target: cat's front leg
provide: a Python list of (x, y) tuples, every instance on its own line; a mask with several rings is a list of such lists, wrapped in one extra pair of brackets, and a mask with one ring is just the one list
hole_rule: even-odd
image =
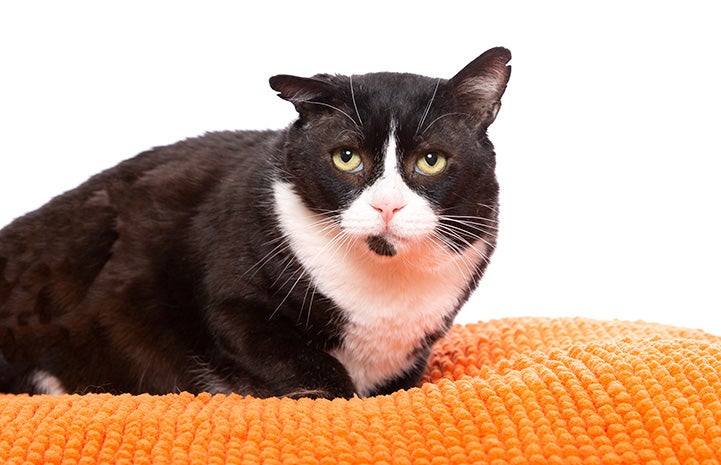
[(347, 371), (337, 359), (319, 347), (317, 342), (306, 335), (295, 323), (277, 315), (269, 319), (267, 313), (259, 311), (257, 305), (238, 301), (211, 308), (207, 318), (214, 340), (218, 359), (233, 392), (261, 397), (322, 398), (350, 398), (355, 395), (356, 389)]

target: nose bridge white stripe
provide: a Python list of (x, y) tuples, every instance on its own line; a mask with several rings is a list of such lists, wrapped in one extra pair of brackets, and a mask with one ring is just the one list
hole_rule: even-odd
[(389, 178), (394, 174), (399, 174), (400, 172), (398, 168), (398, 159), (396, 139), (396, 126), (395, 121), (392, 121), (390, 127), (384, 162), (384, 171), (382, 176), (385, 178)]
[(375, 205), (386, 204), (404, 204), (407, 196), (406, 187), (400, 174), (400, 170), (398, 166), (398, 159), (395, 126), (395, 122), (391, 122), (385, 153), (383, 171), (379, 180), (370, 188), (371, 198), (371, 203)]

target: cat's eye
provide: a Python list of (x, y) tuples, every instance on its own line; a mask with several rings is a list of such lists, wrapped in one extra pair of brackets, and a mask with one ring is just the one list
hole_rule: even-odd
[(447, 163), (447, 158), (442, 154), (434, 152), (429, 152), (418, 158), (415, 168), (416, 172), (426, 176), (434, 176), (440, 174), (445, 170)]
[(360, 155), (356, 150), (344, 147), (333, 150), (331, 154), (334, 165), (341, 171), (349, 173), (355, 173), (361, 171), (363, 167), (362, 159)]

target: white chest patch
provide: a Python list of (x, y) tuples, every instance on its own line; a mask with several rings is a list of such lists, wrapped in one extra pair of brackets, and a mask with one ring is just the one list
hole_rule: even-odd
[[(379, 181), (402, 197), (405, 206), (386, 223), (369, 203), (378, 194), (376, 185), (372, 186), (351, 205), (341, 219), (342, 228), (317, 221), (319, 217), (307, 208), (290, 184), (278, 182), (274, 185), (274, 197), (281, 227), (293, 251), (319, 291), (332, 300), (350, 321), (341, 345), (333, 354), (346, 368), (360, 395), (368, 395), (373, 389), (401, 374), (410, 367), (412, 352), (419, 347), (427, 335), (442, 330), (444, 319), (460, 306), (472, 272), (486, 251), (485, 243), (476, 243), (461, 254), (451, 252), (430, 234), (435, 226), (432, 211), (425, 201), (397, 179), (385, 177)], [(395, 257), (381, 257), (369, 250), (363, 236), (383, 232), (398, 240), (401, 246)]]

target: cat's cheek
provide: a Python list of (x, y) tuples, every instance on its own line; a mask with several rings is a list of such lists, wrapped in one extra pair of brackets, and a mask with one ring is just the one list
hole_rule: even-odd
[(347, 233), (356, 236), (364, 237), (382, 234), (385, 229), (385, 224), (379, 213), (361, 196), (352, 203), (341, 215), (340, 225), (342, 230)]
[(423, 199), (414, 195), (404, 209), (398, 212), (389, 224), (390, 233), (405, 240), (414, 241), (425, 238), (433, 234), (439, 222), (438, 217), (428, 203)]

